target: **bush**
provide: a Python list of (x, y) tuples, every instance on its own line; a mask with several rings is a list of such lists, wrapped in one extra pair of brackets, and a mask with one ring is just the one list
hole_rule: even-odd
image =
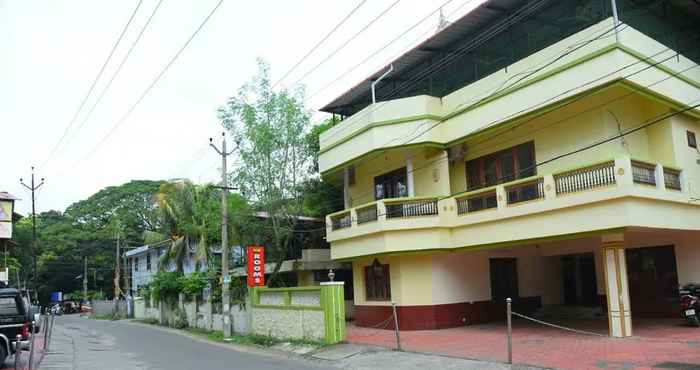
[(180, 278), (182, 273), (161, 271), (162, 272), (155, 273), (150, 284), (151, 294), (156, 301), (164, 301), (172, 304), (177, 301), (180, 292), (182, 292), (182, 286)]
[(205, 273), (199, 272), (195, 272), (188, 275), (182, 276), (179, 278), (180, 282), (179, 283), (181, 287), (183, 293), (189, 296), (187, 297), (201, 294), (202, 290), (206, 287), (207, 283), (207, 278)]

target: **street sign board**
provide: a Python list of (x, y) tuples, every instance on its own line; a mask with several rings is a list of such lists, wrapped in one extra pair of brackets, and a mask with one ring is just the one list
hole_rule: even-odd
[(247, 250), (248, 263), (247, 274), (247, 278), (248, 286), (252, 287), (265, 285), (265, 249), (261, 246), (249, 246)]

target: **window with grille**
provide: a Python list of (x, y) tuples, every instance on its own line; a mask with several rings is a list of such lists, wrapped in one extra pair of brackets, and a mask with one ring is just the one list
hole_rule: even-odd
[(380, 264), (376, 258), (373, 264), (364, 268), (365, 280), (366, 300), (373, 301), (388, 301), (391, 299), (390, 286), (390, 269), (388, 264)]

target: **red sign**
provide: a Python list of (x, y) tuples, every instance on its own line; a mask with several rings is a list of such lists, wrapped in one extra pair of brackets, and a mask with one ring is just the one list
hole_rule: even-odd
[(248, 263), (247, 278), (248, 286), (252, 287), (257, 286), (265, 286), (265, 251), (264, 247), (258, 246), (249, 246), (247, 250)]

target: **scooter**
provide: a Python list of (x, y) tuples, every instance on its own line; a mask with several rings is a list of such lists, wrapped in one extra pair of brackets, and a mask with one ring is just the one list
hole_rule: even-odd
[(700, 327), (700, 301), (698, 297), (700, 296), (700, 285), (692, 283), (681, 287), (679, 291), (680, 295), (680, 299), (683, 317), (685, 317), (689, 324), (696, 327)]

